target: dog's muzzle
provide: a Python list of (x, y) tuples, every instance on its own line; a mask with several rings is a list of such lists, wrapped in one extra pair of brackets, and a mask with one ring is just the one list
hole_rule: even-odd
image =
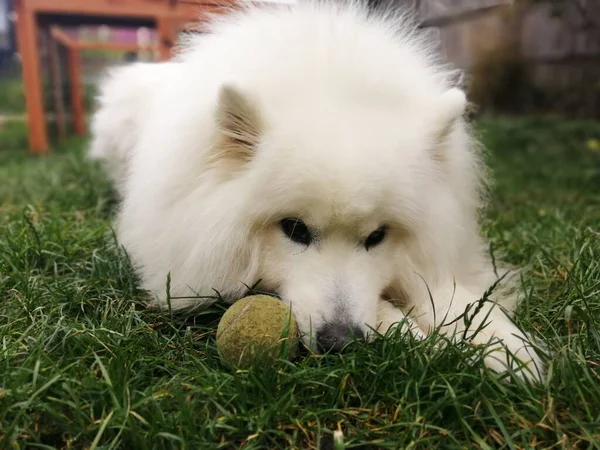
[(355, 339), (360, 339), (364, 338), (364, 333), (359, 326), (336, 322), (331, 322), (329, 323), (325, 323), (317, 332), (316, 337), (318, 348), (324, 353), (340, 353), (346, 346), (350, 342)]

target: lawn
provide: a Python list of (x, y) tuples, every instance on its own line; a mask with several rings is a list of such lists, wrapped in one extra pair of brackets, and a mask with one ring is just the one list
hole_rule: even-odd
[(333, 448), (332, 432), (342, 430), (347, 448), (600, 448), (600, 150), (600, 125), (591, 122), (527, 118), (523, 119), (486, 119), (478, 123), (479, 132), (491, 151), (490, 162), (496, 177), (491, 187), (492, 203), (482, 225), (497, 252), (505, 252), (511, 262), (528, 266), (523, 276), (525, 299), (519, 310), (518, 323), (544, 337), (549, 347), (549, 375), (546, 385), (506, 382), (467, 357), (484, 349), (459, 346), (438, 350), (431, 339), (416, 343), (399, 332), (372, 344), (356, 345), (348, 354), (324, 357), (304, 355), (290, 363), (285, 361), (234, 373), (221, 365), (215, 346), (215, 331), (220, 312), (217, 308), (199, 316), (185, 319), (145, 310), (127, 259), (115, 244), (110, 225), (116, 204), (109, 185), (101, 171), (84, 160), (84, 140), (72, 140), (47, 158), (32, 159), (19, 146), (18, 129), (0, 130), (0, 448), (172, 449), (240, 448)]

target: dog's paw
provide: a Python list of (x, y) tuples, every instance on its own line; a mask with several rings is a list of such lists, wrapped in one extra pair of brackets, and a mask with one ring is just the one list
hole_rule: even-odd
[(510, 334), (499, 335), (499, 333), (491, 333), (483, 330), (476, 340), (480, 344), (489, 344), (485, 350), (486, 355), (483, 360), (487, 367), (498, 373), (512, 372), (516, 377), (530, 381), (541, 382), (545, 381), (545, 368), (541, 359), (529, 338), (520, 332), (516, 331)]

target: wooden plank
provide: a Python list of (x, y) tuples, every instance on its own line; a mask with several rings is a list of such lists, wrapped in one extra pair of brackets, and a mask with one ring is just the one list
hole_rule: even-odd
[(60, 59), (60, 53), (59, 44), (50, 31), (48, 42), (48, 51), (50, 70), (50, 76), (54, 103), (54, 107), (59, 141), (64, 141), (67, 135), (66, 122), (66, 117), (64, 105), (64, 100)]
[(73, 125), (75, 133), (79, 135), (85, 135), (87, 131), (86, 128), (86, 124), (85, 113), (83, 103), (83, 82), (81, 74), (81, 68), (80, 55), (77, 48), (72, 48), (68, 50), (68, 69), (70, 81), (70, 98), (73, 117)]
[(422, 0), (419, 6), (419, 17), (424, 26), (439, 26), (457, 20), (462, 17), (480, 13), (493, 8), (510, 5), (514, 5), (514, 0)]
[(42, 91), (41, 68), (38, 44), (38, 26), (35, 15), (32, 11), (28, 9), (25, 0), (15, 2), (15, 10), (17, 19), (16, 28), (18, 48), (22, 61), (22, 69), (25, 92), (27, 111), (30, 149), (33, 154), (40, 155), (48, 152), (48, 142), (44, 111)]
[(63, 45), (69, 48), (73, 48), (76, 42), (65, 32), (57, 26), (52, 26), (50, 29), (50, 33), (53, 39), (54, 39)]
[[(213, 11), (217, 12), (223, 8), (219, 2), (208, 2), (186, 3), (182, 4), (176, 3), (172, 5), (168, 1), (155, 2), (136, 0), (119, 1), (95, 0), (27, 0), (28, 8), (36, 12), (73, 15), (83, 15), (125, 17), (143, 19), (152, 19), (156, 17), (185, 18), (192, 20), (202, 17), (203, 13)], [(226, 0), (225, 4), (232, 3)]]
[(84, 50), (104, 50), (126, 52), (135, 52), (145, 50), (157, 50), (157, 45), (148, 45), (144, 46), (137, 43), (104, 42), (94, 42), (76, 41), (74, 43), (74, 47), (81, 51)]
[(504, 14), (504, 10), (487, 10), (487, 13), (480, 12), (449, 23), (440, 28), (443, 58), (463, 69), (470, 69), (480, 58), (484, 58), (493, 53), (497, 53), (500, 48), (504, 48), (514, 42), (513, 38), (518, 35), (518, 25), (513, 19), (512, 10), (509, 10), (509, 15)]
[(173, 23), (167, 19), (162, 17), (158, 17), (156, 21), (156, 27), (158, 36), (159, 48), (159, 56), (160, 60), (165, 61), (170, 59), (172, 50), (177, 40), (177, 34), (174, 29)]
[(584, 20), (574, 6), (567, 6), (564, 16), (553, 16), (551, 5), (543, 4), (534, 4), (522, 9), (521, 46), (524, 57), (528, 59), (549, 61), (561, 61), (568, 58), (578, 57), (583, 59), (597, 57), (600, 53), (600, 29), (584, 26)]

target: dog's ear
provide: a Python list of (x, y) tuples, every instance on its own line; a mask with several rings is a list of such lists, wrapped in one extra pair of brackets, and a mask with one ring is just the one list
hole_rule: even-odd
[(262, 129), (260, 116), (257, 110), (244, 95), (232, 86), (225, 85), (220, 89), (216, 114), (216, 118), (218, 130), (218, 141), (211, 158), (213, 162), (224, 159), (234, 162), (242, 163), (249, 162), (254, 155)]
[(465, 93), (461, 89), (455, 88), (451, 88), (442, 94), (432, 106), (434, 109), (433, 113), (436, 117), (434, 127), (434, 136), (433, 136), (435, 147), (438, 148), (446, 139), (452, 130), (457, 121), (461, 118), (465, 111), (467, 106), (467, 101)]

